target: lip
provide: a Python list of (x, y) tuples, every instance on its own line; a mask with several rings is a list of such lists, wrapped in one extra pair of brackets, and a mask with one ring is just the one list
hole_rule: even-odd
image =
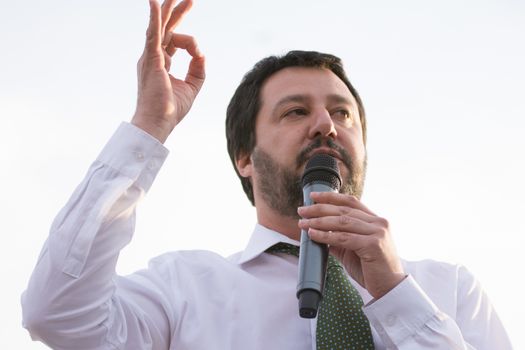
[(309, 154), (308, 159), (309, 159), (315, 155), (320, 154), (326, 154), (331, 156), (341, 161), (342, 161), (342, 159), (339, 153), (333, 149), (329, 148), (322, 147), (314, 150)]

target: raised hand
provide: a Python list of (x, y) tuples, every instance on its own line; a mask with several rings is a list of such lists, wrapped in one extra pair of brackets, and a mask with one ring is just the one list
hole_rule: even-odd
[(400, 260), (396, 252), (390, 233), (388, 222), (384, 219), (374, 214), (355, 197), (339, 193), (323, 192), (321, 193), (312, 193), (311, 197), (316, 204), (299, 208), (298, 212), (304, 219), (299, 221), (300, 228), (307, 229), (311, 238), (317, 242), (329, 244), (331, 253), (338, 258), (353, 279), (365, 287), (374, 298), (378, 299), (392, 289), (406, 277)]
[[(138, 97), (136, 110), (131, 122), (162, 142), (165, 141), (173, 129), (183, 118), (188, 112), (199, 91), (203, 84), (205, 77), (204, 57), (198, 48), (195, 39), (190, 36), (172, 32), (192, 6), (192, 0), (183, 0), (176, 5), (177, 0), (167, 0), (161, 5), (155, 0), (149, 0), (150, 8), (150, 17), (144, 52), (138, 62)], [(169, 73), (172, 57), (179, 48), (187, 51), (192, 57), (184, 80), (176, 78)]]

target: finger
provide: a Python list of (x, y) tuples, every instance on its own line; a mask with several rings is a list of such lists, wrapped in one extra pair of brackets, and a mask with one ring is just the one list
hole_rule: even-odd
[(172, 9), (169, 19), (165, 26), (164, 30), (165, 32), (169, 32), (173, 31), (180, 22), (184, 16), (191, 8), (193, 4), (193, 0), (182, 0), (176, 7)]
[(311, 239), (319, 243), (323, 243), (335, 247), (342, 247), (348, 249), (352, 251), (356, 251), (361, 249), (367, 245), (370, 240), (370, 236), (365, 236), (353, 233), (337, 231), (327, 231), (315, 229), (311, 228), (313, 229), (309, 229), (308, 233)]
[(176, 53), (177, 49), (176, 47), (172, 45), (168, 45), (165, 50), (167, 55), (169, 59)]
[(164, 64), (165, 70), (169, 72), (171, 67), (171, 56), (169, 56), (164, 50), (163, 54), (164, 58)]
[(332, 204), (323, 204), (317, 203), (312, 205), (299, 207), (298, 209), (298, 213), (301, 217), (306, 218), (310, 218), (327, 216), (348, 215), (359, 219), (366, 222), (375, 222), (375, 217), (359, 209), (352, 208), (347, 206), (340, 206)]
[(308, 219), (301, 219), (298, 224), (301, 229), (315, 229), (325, 231), (333, 231), (350, 232), (363, 235), (371, 235), (378, 232), (378, 228), (374, 225), (352, 217), (346, 216), (327, 216)]
[(161, 18), (162, 22), (162, 31), (165, 32), (166, 25), (168, 22), (171, 16), (171, 14), (176, 4), (176, 0), (165, 0), (162, 5), (161, 10), (161, 14), (162, 14)]
[(169, 33), (165, 35), (170, 38), (168, 40), (164, 47), (164, 49), (168, 56), (171, 57), (174, 55), (177, 49), (174, 44), (172, 39), (173, 33)]
[[(166, 50), (170, 49), (170, 51), (174, 53), (177, 48), (185, 49), (192, 57), (202, 57), (202, 54), (199, 49), (196, 41), (194, 37), (187, 35), (175, 33), (171, 33), (169, 43), (166, 43)], [(168, 54), (171, 53), (167, 51)]]
[(155, 0), (149, 0), (150, 10), (150, 18), (147, 30), (146, 37), (146, 51), (151, 52), (158, 51), (161, 46), (161, 11), (159, 3)]
[(185, 82), (192, 86), (196, 92), (200, 91), (205, 79), (205, 59), (203, 55), (199, 57), (194, 57), (190, 62), (189, 69), (187, 74), (185, 78)]
[(359, 209), (371, 215), (377, 215), (369, 209), (356, 197), (351, 195), (343, 194), (335, 192), (312, 192), (311, 195), (311, 199), (318, 203), (324, 203), (337, 205), (342, 206), (347, 206), (352, 208)]
[(205, 60), (203, 55), (199, 49), (196, 41), (194, 37), (187, 35), (175, 33), (171, 33), (169, 42), (165, 49), (166, 55), (172, 56), (178, 48), (186, 50), (192, 57), (189, 65), (188, 72), (185, 78), (185, 82), (192, 86), (197, 93), (204, 83), (205, 75)]

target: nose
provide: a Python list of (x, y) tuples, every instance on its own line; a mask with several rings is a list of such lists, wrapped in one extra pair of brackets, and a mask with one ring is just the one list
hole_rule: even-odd
[(313, 139), (318, 136), (326, 137), (330, 137), (334, 139), (337, 137), (337, 131), (333, 120), (330, 114), (325, 108), (317, 110), (311, 119), (312, 121), (310, 127), (309, 134), (309, 138)]

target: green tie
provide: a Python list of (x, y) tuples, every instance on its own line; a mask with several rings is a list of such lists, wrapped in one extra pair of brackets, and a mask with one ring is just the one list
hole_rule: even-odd
[[(357, 290), (352, 286), (344, 272), (342, 267), (335, 257), (329, 255), (325, 287), (318, 315), (316, 335), (317, 341), (317, 350), (336, 349), (351, 350), (349, 349), (362, 350), (374, 349), (371, 331), (368, 320), (362, 310), (363, 302)], [(266, 250), (269, 252), (277, 252), (291, 254), (297, 256), (299, 255), (299, 247), (284, 243), (279, 243)]]

